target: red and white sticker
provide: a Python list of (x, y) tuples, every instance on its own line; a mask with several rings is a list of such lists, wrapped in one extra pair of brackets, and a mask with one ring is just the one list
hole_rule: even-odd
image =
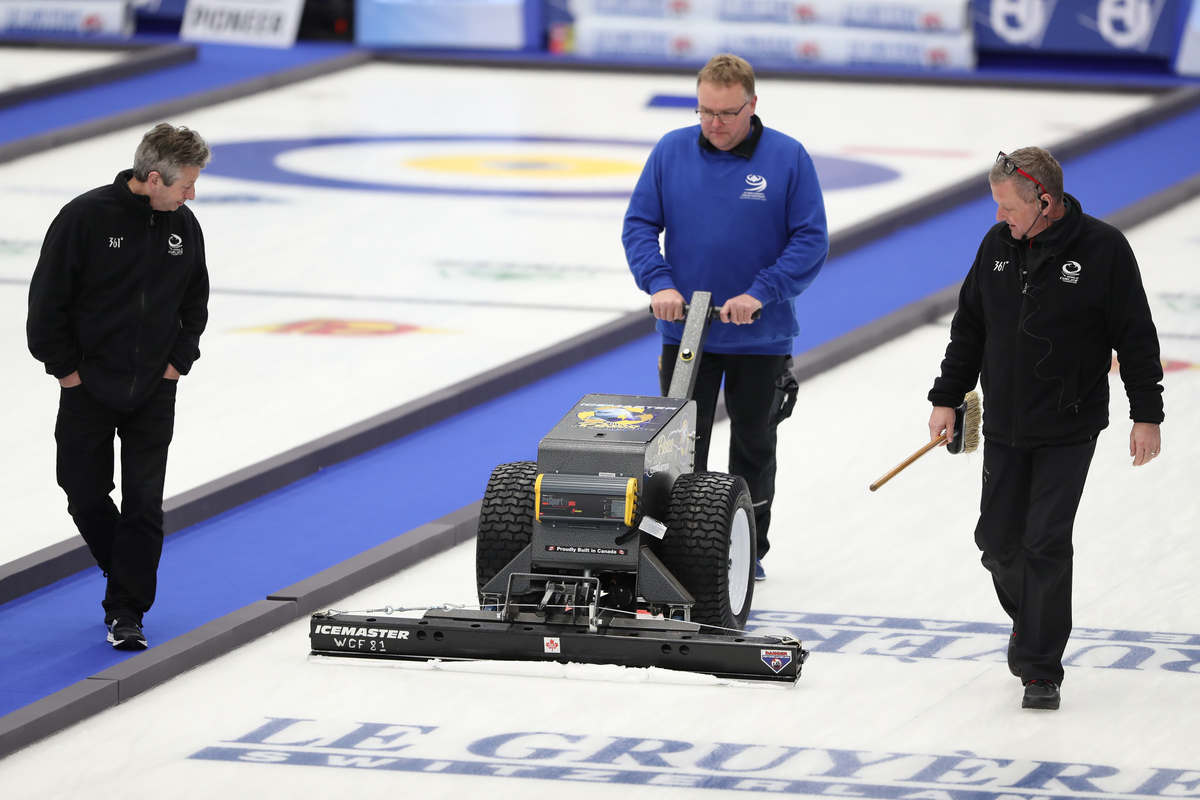
[(792, 658), (791, 652), (787, 650), (779, 649), (777, 650), (761, 650), (761, 659), (771, 670), (777, 674), (791, 662)]
[(556, 654), (561, 652), (561, 643), (559, 637), (543, 637), (544, 647), (544, 652), (548, 654)]

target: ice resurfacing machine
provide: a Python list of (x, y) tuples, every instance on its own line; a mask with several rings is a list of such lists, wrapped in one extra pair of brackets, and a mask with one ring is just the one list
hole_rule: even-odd
[(540, 442), (537, 461), (502, 464), (493, 471), (485, 492), (478, 523), (476, 569), (479, 608), (430, 607), (419, 618), (385, 615), (329, 611), (312, 615), (309, 641), (314, 655), (416, 660), (498, 660), (574, 662), (686, 671), (742, 680), (795, 682), (808, 654), (793, 637), (744, 633), (753, 595), (756, 548), (752, 503), (743, 478), (722, 473), (693, 471), (697, 403), (691, 399), (709, 326), (718, 313), (707, 292), (692, 295), (668, 397), (649, 397), (593, 394), (583, 397)]

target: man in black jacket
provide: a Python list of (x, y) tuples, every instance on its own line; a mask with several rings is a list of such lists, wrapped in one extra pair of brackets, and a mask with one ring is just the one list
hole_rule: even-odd
[[(194, 184), (212, 154), (197, 132), (162, 123), (146, 134), (135, 152), (134, 167), (118, 174), (112, 184), (86, 192), (66, 205), (49, 227), (30, 286), (27, 334), (30, 351), (61, 384), (56, 433), (58, 482), (67, 495), (69, 513), (108, 581), (103, 604), (109, 642), (117, 649), (136, 650), (147, 647), (141, 620), (154, 601), (163, 539), (163, 494), (168, 448), (172, 437), (177, 382), (199, 356), (198, 342), (207, 322), (208, 279), (201, 228), (185, 202), (195, 197)], [(119, 511), (113, 501), (114, 433), (121, 438), (122, 503)]]
[(1058, 709), (1064, 672), (1061, 660), (1071, 631), (1072, 530), (1098, 433), (1108, 425), (1109, 375), (1115, 348), (1131, 411), (1130, 455), (1134, 466), (1146, 465), (1159, 454), (1163, 410), (1159, 345), (1136, 260), (1124, 236), (1115, 228), (1083, 213), (1078, 200), (1064, 192), (1061, 165), (1046, 151), (1032, 146), (998, 156), (989, 176), (998, 222), (986, 235), (961, 290), (945, 358), (929, 398), (934, 407), (928, 423), (931, 436), (953, 435), (954, 409), (979, 378), (984, 397), (984, 454), (981, 514), (974, 534), (1002, 607), (1014, 622), (1008, 648), (1009, 669), (1024, 685), (1023, 708)]

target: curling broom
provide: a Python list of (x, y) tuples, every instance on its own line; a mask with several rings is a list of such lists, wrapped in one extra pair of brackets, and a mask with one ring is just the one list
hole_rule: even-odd
[(935, 438), (886, 474), (870, 485), (870, 491), (875, 491), (926, 453), (943, 443), (947, 444), (947, 451), (953, 454), (976, 452), (980, 442), (980, 426), (982, 413), (979, 395), (973, 390), (966, 395), (963, 403), (955, 409), (954, 436), (953, 440), (947, 443), (947, 437), (943, 434)]

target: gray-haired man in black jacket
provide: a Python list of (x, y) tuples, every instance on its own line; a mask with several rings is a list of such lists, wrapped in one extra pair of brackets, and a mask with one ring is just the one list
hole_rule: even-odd
[(941, 373), (928, 397), (934, 406), (929, 422), (931, 438), (954, 431), (954, 409), (979, 379), (984, 395), (984, 454), (981, 514), (974, 534), (1001, 604), (1014, 623), (1008, 649), (1009, 670), (1025, 685), (1024, 708), (1058, 709), (1063, 672), (1062, 659), (1071, 630), (1072, 528), (1099, 432), (1108, 426), (1109, 374), (1115, 349), (1131, 410), (1130, 454), (1134, 467), (1146, 464), (1159, 455), (1163, 409), (1159, 344), (1136, 261), (1126, 238), (1116, 228), (1083, 213), (1079, 201), (1063, 191), (1062, 168), (1047, 150), (1031, 147), (999, 154), (989, 176), (998, 222), (986, 235), (962, 287)]
[[(30, 351), (61, 384), (56, 430), (58, 482), (67, 495), (69, 513), (107, 579), (104, 607), (109, 642), (118, 649), (136, 650), (147, 647), (141, 620), (154, 602), (163, 538), (163, 496), (168, 447), (173, 436), (176, 383), (199, 356), (198, 342), (207, 322), (208, 280), (201, 228), (185, 202), (195, 197), (194, 184), (211, 157), (208, 145), (195, 131), (162, 123), (146, 134), (135, 152), (133, 169), (120, 172), (112, 183), (87, 192), (68, 203), (49, 227), (30, 286), (27, 334)], [(114, 433), (121, 438), (122, 505), (119, 511), (113, 501)]]

